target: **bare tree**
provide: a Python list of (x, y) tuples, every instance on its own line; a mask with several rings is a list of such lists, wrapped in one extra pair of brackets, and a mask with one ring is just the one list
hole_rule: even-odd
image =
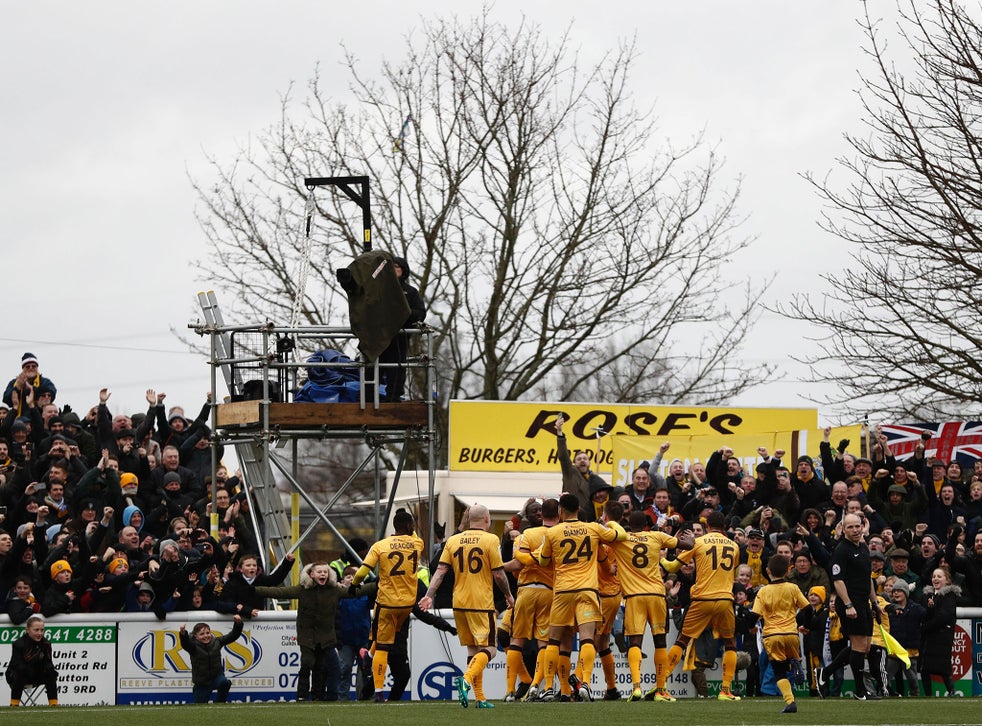
[[(442, 370), (440, 398), (516, 399), (535, 396), (577, 401), (601, 396), (622, 401), (719, 403), (770, 375), (771, 368), (745, 368), (738, 363), (741, 339), (752, 324), (760, 290), (724, 281), (726, 266), (748, 243), (738, 232), (737, 191), (720, 189), (721, 161), (699, 136), (679, 148), (657, 139), (652, 114), (636, 108), (629, 84), (635, 50), (626, 44), (592, 67), (581, 63), (565, 35), (552, 43), (529, 24), (511, 31), (482, 17), (472, 22), (433, 21), (408, 40), (404, 59), (368, 78), (356, 56), (345, 56), (352, 100), (346, 103), (325, 96), (316, 73), (299, 108), (290, 92), (283, 98), (281, 119), (230, 165), (213, 158), (214, 179), (196, 185), (211, 254), (200, 261), (206, 276), (238, 291), (231, 314), (237, 319), (286, 319), (295, 298), (306, 176), (368, 175), (371, 181), (375, 245), (408, 258), (438, 334), (437, 348)], [(311, 278), (301, 307), (303, 323), (345, 325), (345, 306), (332, 274), (362, 248), (361, 217), (345, 197), (319, 191)]]
[[(844, 186), (810, 178), (832, 208), (824, 218), (825, 229), (855, 245), (850, 266), (840, 274), (826, 275), (827, 297), (820, 302), (802, 293), (784, 312), (822, 327), (824, 350), (808, 360), (818, 378), (836, 377), (841, 385), (832, 403), (867, 399), (880, 411), (916, 416), (966, 415), (966, 403), (979, 403), (982, 392), (982, 304), (982, 149), (980, 143), (982, 104), (982, 30), (978, 22), (979, 5), (971, 12), (955, 0), (934, 0), (929, 7), (916, 1), (902, 8), (895, 32), (887, 33), (866, 13), (863, 24), (874, 71), (863, 77), (860, 93), (869, 137), (848, 136), (856, 157), (837, 160), (850, 181)], [(898, 50), (887, 46), (887, 37), (902, 41)]]

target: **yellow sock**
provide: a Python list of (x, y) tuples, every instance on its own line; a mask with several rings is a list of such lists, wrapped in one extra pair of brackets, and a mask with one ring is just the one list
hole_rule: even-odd
[(776, 684), (786, 704), (790, 704), (794, 702), (794, 698), (791, 684), (787, 678), (779, 679)]
[(605, 679), (606, 686), (608, 690), (616, 688), (616, 684), (615, 661), (613, 653), (608, 649), (601, 657), (600, 659)]
[(476, 673), (472, 684), (474, 689), (474, 697), (476, 701), (485, 701), (486, 697), (483, 688), (483, 683), (484, 669), (482, 669)]
[(661, 690), (665, 690), (667, 679), (669, 672), (668, 665), (669, 661), (667, 648), (656, 648), (654, 657), (656, 669), (656, 689)]
[(19, 699), (11, 699), (10, 702), (10, 706), (12, 707), (16, 707), (20, 706), (20, 702), (21, 703)]
[(721, 691), (725, 693), (730, 693), (731, 683), (736, 671), (736, 665), (737, 659), (736, 650), (724, 650), (722, 661), (722, 674)]
[(684, 649), (675, 643), (668, 652), (668, 661), (666, 677), (672, 673), (681, 661), (684, 656)]
[(545, 663), (545, 648), (538, 648), (536, 660), (535, 671), (532, 677), (532, 684), (538, 686), (544, 677)]
[(51, 706), (58, 706), (58, 700), (56, 699), (49, 699), (48, 701), (48, 705)]
[(570, 653), (561, 653), (559, 659), (557, 675), (560, 681), (560, 689), (562, 694), (570, 695), (572, 691), (568, 681), (569, 675), (571, 671), (571, 658)]
[(378, 650), (375, 655), (372, 661), (372, 670), (374, 687), (376, 691), (380, 691), (384, 689), (388, 658), (388, 651), (384, 650)]
[(506, 693), (514, 692), (516, 685), (516, 681), (528, 682), (531, 678), (524, 663), (523, 654), (522, 650), (518, 648), (509, 648), (506, 653)]
[(640, 646), (630, 646), (628, 650), (628, 660), (631, 678), (632, 686), (636, 688), (640, 687), (641, 679), (641, 672), (642, 652)]
[(551, 688), (554, 678), (558, 672), (559, 662), (559, 645), (550, 645), (544, 650), (543, 664), (543, 668), (546, 688)]
[(489, 657), (486, 651), (481, 650), (471, 660), (465, 673), (465, 680), (473, 686), (479, 674), (481, 674), (489, 661)]
[(591, 642), (581, 644), (579, 656), (578, 668), (581, 674), (580, 679), (584, 684), (589, 684), (592, 679), (592, 673), (595, 665), (596, 655), (596, 650), (595, 645)]

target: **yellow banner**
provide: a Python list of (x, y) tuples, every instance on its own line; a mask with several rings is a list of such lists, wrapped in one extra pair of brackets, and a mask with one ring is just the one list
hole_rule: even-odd
[[(594, 460), (594, 469), (620, 480), (629, 460), (651, 459), (663, 442), (669, 442), (673, 447), (666, 455), (666, 464), (672, 457), (705, 462), (712, 450), (727, 443), (742, 457), (756, 456), (757, 446), (770, 446), (776, 432), (817, 431), (817, 409), (657, 406), (628, 404), (537, 403), (482, 401), (450, 401), (449, 468), (456, 471), (548, 472), (559, 470), (554, 423), (559, 412), (567, 419), (564, 428), (570, 453), (586, 449)], [(643, 455), (626, 455), (615, 465), (614, 449), (622, 438), (635, 438), (645, 451)], [(809, 450), (817, 454), (821, 433)], [(755, 442), (745, 453), (744, 440)], [(597, 432), (602, 432), (598, 457)], [(689, 439), (701, 439), (690, 446)]]
[[(669, 443), (669, 448), (664, 454), (658, 473), (664, 477), (670, 462), (677, 458), (682, 460), (687, 471), (692, 462), (705, 463), (713, 452), (725, 445), (733, 449), (734, 456), (741, 460), (744, 472), (753, 473), (756, 466), (762, 459), (756, 450), (762, 446), (771, 455), (780, 450), (785, 452), (781, 463), (793, 470), (799, 456), (808, 455), (815, 459), (815, 466), (820, 466), (820, 443), (823, 439), (823, 432), (818, 429), (798, 429), (787, 431), (764, 431), (731, 435), (724, 437), (719, 435), (707, 436), (673, 437), (655, 440), (645, 436), (614, 436), (605, 444), (613, 449), (610, 458), (611, 468), (601, 469), (600, 474), (612, 474), (612, 483), (616, 486), (625, 486), (630, 483), (633, 472), (642, 461), (652, 461), (662, 443)], [(834, 446), (842, 438), (851, 439), (853, 450), (859, 451), (862, 426), (854, 426), (833, 428), (830, 438)]]

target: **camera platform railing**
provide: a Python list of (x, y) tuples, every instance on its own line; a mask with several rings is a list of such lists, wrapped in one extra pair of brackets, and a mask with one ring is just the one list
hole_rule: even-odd
[[(234, 445), (244, 475), (256, 532), (264, 531), (269, 549), (262, 552), (265, 565), (269, 554), (277, 559), (297, 549), (321, 523), (340, 541), (352, 561), (360, 561), (331, 518), (358, 476), (369, 470), (374, 478), (374, 530), (378, 539), (390, 520), (401, 475), (411, 446), (425, 446), (428, 465), (428, 512), (434, 512), (435, 458), (435, 376), (431, 330), (425, 327), (404, 329), (419, 352), (404, 363), (410, 390), (421, 391), (413, 400), (381, 401), (376, 383), (388, 364), (360, 361), (311, 363), (298, 359), (297, 350), (343, 349), (356, 340), (350, 328), (319, 326), (285, 327), (270, 323), (231, 326), (224, 323), (215, 295), (211, 292), (198, 294), (205, 323), (189, 327), (211, 340), (212, 401), (223, 401), (212, 408), (213, 473), (217, 468), (217, 447), (221, 442)], [(320, 471), (321, 481), (301, 482), (298, 442), (303, 439), (346, 441), (363, 445), (366, 454), (339, 486), (325, 485), (330, 472)], [(355, 369), (360, 384), (357, 402), (322, 403), (292, 402), (305, 370), (310, 367)], [(315, 516), (304, 529), (289, 513), (276, 479), (297, 494)], [(397, 453), (398, 463), (386, 492), (383, 453)], [(230, 396), (218, 396), (218, 372), (225, 380)], [(328, 502), (318, 501), (317, 491), (332, 491)], [(217, 513), (213, 513), (212, 527), (217, 530)], [(432, 520), (428, 535), (433, 542)]]

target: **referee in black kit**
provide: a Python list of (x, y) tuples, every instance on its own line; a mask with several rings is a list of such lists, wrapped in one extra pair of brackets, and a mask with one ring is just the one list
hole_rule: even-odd
[(882, 699), (880, 694), (868, 694), (863, 678), (863, 667), (870, 645), (874, 622), (874, 616), (878, 623), (882, 617), (871, 575), (870, 551), (863, 541), (863, 519), (858, 514), (848, 514), (843, 519), (843, 535), (832, 554), (831, 564), (832, 582), (837, 598), (835, 607), (843, 634), (849, 638), (850, 648), (843, 648), (825, 668), (816, 668), (816, 680), (820, 694), (824, 695), (827, 687), (828, 675), (849, 662), (855, 683), (854, 699), (862, 701)]

